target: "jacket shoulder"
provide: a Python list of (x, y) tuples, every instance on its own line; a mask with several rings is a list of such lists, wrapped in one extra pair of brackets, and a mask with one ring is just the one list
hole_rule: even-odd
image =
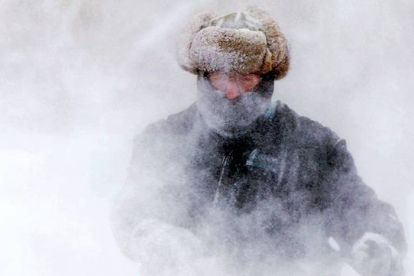
[(133, 144), (134, 150), (140, 149), (142, 151), (151, 151), (151, 149), (159, 149), (159, 150), (171, 148), (171, 145), (178, 145), (184, 136), (186, 136), (191, 130), (194, 124), (197, 110), (194, 105), (193, 105), (178, 113), (171, 115), (166, 118), (148, 125), (142, 132), (136, 135), (133, 140)]
[(160, 134), (175, 135), (180, 135), (188, 133), (192, 129), (195, 119), (197, 110), (194, 104), (182, 111), (171, 115), (164, 119), (148, 125), (144, 131), (144, 133), (152, 133), (162, 135)]
[(173, 160), (170, 158), (179, 158), (177, 154), (181, 149), (185, 148), (185, 138), (191, 130), (195, 120), (196, 110), (192, 105), (190, 107), (178, 113), (171, 115), (165, 119), (156, 122), (149, 125), (140, 133), (134, 137), (132, 145), (132, 159), (131, 163), (135, 165), (139, 164), (143, 165), (143, 162), (157, 167), (160, 163), (160, 160)]
[(292, 126), (292, 134), (299, 145), (307, 147), (314, 145), (329, 144), (335, 145), (337, 143), (342, 139), (333, 131), (328, 127), (315, 120), (313, 120), (305, 116), (300, 115), (288, 106), (282, 103), (278, 103), (277, 112), (289, 122)]

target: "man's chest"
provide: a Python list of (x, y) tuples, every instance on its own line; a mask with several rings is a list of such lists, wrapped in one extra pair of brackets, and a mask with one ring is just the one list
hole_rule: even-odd
[(224, 148), (215, 148), (208, 151), (196, 156), (189, 164), (187, 171), (193, 186), (205, 197), (207, 202), (216, 205), (222, 205), (247, 211), (255, 208), (260, 202), (275, 198), (290, 208), (304, 208), (312, 199), (313, 188), (319, 180), (319, 167), (315, 153), (301, 149), (290, 148), (284, 145), (270, 151), (262, 147), (248, 146)]

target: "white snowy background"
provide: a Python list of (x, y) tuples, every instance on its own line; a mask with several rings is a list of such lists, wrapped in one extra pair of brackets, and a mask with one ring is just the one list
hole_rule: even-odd
[[(288, 76), (276, 84), (274, 98), (282, 100), (299, 113), (310, 117), (330, 127), (347, 140), (363, 179), (376, 190), (380, 198), (394, 205), (405, 227), (410, 249), (414, 247), (414, 182), (414, 2), (407, 0), (292, 1), (284, 0), (271, 1), (165, 0), (140, 1), (126, 0), (2, 0), (0, 6), (0, 275), (60, 276), (73, 275), (140, 275), (137, 267), (123, 257), (116, 246), (109, 227), (108, 214), (114, 196), (123, 184), (127, 171), (133, 136), (149, 123), (185, 108), (195, 100), (195, 77), (181, 70), (175, 62), (174, 44), (182, 26), (196, 13), (207, 10), (226, 13), (252, 3), (267, 9), (278, 21), (290, 42), (292, 65)], [(406, 260), (408, 275), (414, 275), (413, 256), (410, 250)]]

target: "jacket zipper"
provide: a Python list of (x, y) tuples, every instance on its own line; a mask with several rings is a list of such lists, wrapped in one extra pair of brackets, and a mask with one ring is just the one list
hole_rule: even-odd
[(219, 197), (219, 192), (222, 185), (222, 180), (224, 172), (225, 169), (228, 162), (228, 160), (233, 151), (232, 149), (228, 154), (224, 156), (222, 162), (220, 175), (217, 186), (215, 193), (215, 195), (213, 201), (213, 205), (216, 205)]

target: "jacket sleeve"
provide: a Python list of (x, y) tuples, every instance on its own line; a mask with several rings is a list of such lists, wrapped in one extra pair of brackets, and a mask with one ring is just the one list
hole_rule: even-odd
[(402, 225), (398, 219), (394, 208), (389, 204), (378, 199), (373, 189), (363, 183), (357, 172), (352, 156), (348, 151), (344, 139), (336, 139), (328, 151), (327, 158), (327, 170), (325, 181), (325, 192), (328, 198), (328, 228), (330, 233), (340, 244), (342, 248), (349, 252), (354, 243), (366, 233), (370, 232), (379, 234), (383, 236), (404, 256), (406, 252), (406, 242)]
[(154, 189), (157, 185), (155, 175), (151, 167), (154, 166), (152, 158), (148, 158), (154, 153), (149, 144), (149, 135), (145, 133), (138, 136), (134, 139), (132, 156), (130, 161), (127, 180), (116, 197), (111, 211), (111, 224), (113, 233), (120, 249), (128, 257), (133, 259), (133, 254), (131, 246), (131, 241), (135, 227), (148, 217), (151, 217), (151, 212), (156, 209), (156, 201), (150, 199), (154, 197)]
[[(168, 160), (166, 147), (171, 147), (166, 144), (166, 139), (159, 137), (164, 131), (158, 130), (159, 126), (151, 126), (145, 130), (143, 134), (136, 137), (133, 144), (133, 151), (126, 182), (117, 196), (114, 203), (111, 214), (111, 224), (113, 233), (120, 249), (127, 257), (135, 261), (150, 253), (148, 247), (160, 242), (160, 237), (164, 237), (166, 241), (161, 243), (167, 244), (179, 236), (189, 236), (188, 231), (178, 225), (184, 216), (182, 213), (184, 209), (177, 194), (179, 190), (170, 179), (179, 179), (173, 174), (178, 172)], [(162, 230), (164, 234), (158, 233)]]

